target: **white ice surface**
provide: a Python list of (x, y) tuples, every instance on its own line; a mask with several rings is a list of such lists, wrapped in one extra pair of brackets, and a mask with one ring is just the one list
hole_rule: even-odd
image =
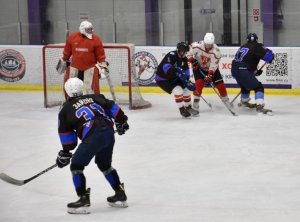
[[(68, 167), (61, 169), (56, 168), (22, 186), (15, 186), (0, 180), (0, 222), (7, 222), (75, 222), (79, 221), (98, 222), (172, 222), (176, 221), (227, 222), (300, 222), (300, 97), (266, 96), (266, 107), (274, 110), (274, 116), (257, 116), (254, 111), (237, 109), (240, 115), (234, 118), (215, 95), (203, 95), (214, 106), (212, 111), (201, 101), (200, 116), (184, 120), (180, 115), (172, 96), (164, 94), (162, 95), (144, 95), (154, 106), (150, 109), (132, 111), (125, 108), (131, 129), (125, 136), (116, 136), (116, 142), (113, 163), (126, 187), (129, 207), (125, 209), (117, 209), (109, 207), (106, 202), (106, 197), (114, 193), (93, 161), (86, 169), (87, 184), (91, 189), (91, 215), (69, 215), (66, 210), (66, 203), (77, 200)], [(18, 179), (26, 179), (54, 164), (60, 145), (57, 133), (57, 117), (58, 107), (47, 109), (43, 108), (42, 93), (0, 92), (0, 116), (1, 120), (0, 137), (1, 144), (0, 171)]]

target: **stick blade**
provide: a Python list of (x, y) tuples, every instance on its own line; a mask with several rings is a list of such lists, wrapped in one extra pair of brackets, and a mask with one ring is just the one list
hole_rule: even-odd
[(0, 179), (1, 179), (6, 182), (14, 185), (21, 186), (25, 184), (25, 181), (23, 180), (18, 180), (11, 177), (4, 173), (1, 173), (0, 175)]

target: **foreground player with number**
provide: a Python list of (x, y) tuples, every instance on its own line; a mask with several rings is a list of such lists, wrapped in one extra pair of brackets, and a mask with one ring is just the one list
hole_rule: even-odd
[[(74, 32), (67, 38), (64, 49), (62, 58), (60, 58), (56, 67), (57, 71), (61, 74), (65, 74), (64, 79), (65, 83), (68, 78), (77, 77), (83, 81), (85, 85), (86, 90), (86, 94), (99, 93), (99, 77), (104, 78), (108, 77), (109, 74), (108, 63), (105, 61), (106, 57), (102, 42), (99, 36), (93, 33), (93, 25), (88, 21), (82, 21), (79, 27), (79, 32)], [(71, 64), (67, 68), (67, 61), (71, 60)]]
[(190, 91), (195, 91), (195, 85), (190, 80), (190, 72), (186, 55), (189, 50), (189, 46), (186, 42), (181, 42), (177, 44), (177, 49), (166, 54), (158, 66), (157, 69), (155, 80), (158, 86), (166, 92), (170, 94), (174, 94), (176, 103), (179, 109), (181, 115), (186, 118), (191, 116), (191, 115), (195, 116), (199, 114), (199, 112), (191, 107), (191, 98)]
[[(264, 47), (262, 43), (257, 42), (258, 38), (255, 33), (249, 33), (247, 37), (247, 43), (241, 46), (236, 53), (233, 61), (232, 62), (232, 67), (231, 71), (232, 75), (236, 80), (241, 89), (241, 105), (250, 108), (254, 107), (258, 113), (268, 114), (272, 115), (272, 110), (266, 109), (264, 107), (264, 88), (262, 84), (256, 77), (262, 74), (262, 70), (257, 70), (258, 63), (263, 60), (267, 63), (271, 63), (274, 58), (274, 53), (269, 49)], [(251, 89), (255, 91), (255, 104), (249, 103), (250, 99), (250, 93)]]
[[(65, 90), (69, 98), (64, 104), (59, 114), (59, 125), (58, 130), (60, 139), (63, 149), (59, 151), (56, 161), (57, 165), (61, 168), (67, 166), (71, 162), (70, 168), (76, 192), (79, 197), (78, 201), (68, 204), (68, 212), (76, 214), (85, 214), (89, 213), (90, 201), (90, 188), (86, 189), (86, 179), (83, 172), (85, 167), (89, 164), (91, 160), (95, 157), (95, 162), (115, 192), (115, 195), (107, 198), (108, 203), (112, 206), (119, 207), (127, 207), (127, 197), (125, 193), (124, 186), (120, 181), (117, 171), (112, 166), (112, 156), (115, 140), (113, 125), (115, 121), (116, 130), (119, 135), (123, 135), (129, 128), (127, 121), (127, 117), (119, 106), (114, 101), (106, 99), (102, 94), (95, 94), (83, 95), (83, 82), (77, 78), (70, 78), (65, 84)], [(82, 141), (77, 147), (77, 137)], [(70, 151), (77, 148), (73, 155)]]
[(193, 94), (194, 97), (193, 106), (194, 109), (199, 110), (199, 103), (202, 92), (205, 84), (209, 85), (213, 84), (217, 89), (224, 104), (229, 108), (231, 107), (229, 104), (229, 99), (227, 94), (227, 90), (220, 72), (219, 69), (219, 64), (221, 57), (221, 53), (218, 46), (215, 43), (215, 37), (213, 33), (206, 33), (203, 40), (199, 42), (195, 42), (191, 44), (191, 48), (187, 55), (189, 61), (192, 65), (196, 83), (196, 89)]

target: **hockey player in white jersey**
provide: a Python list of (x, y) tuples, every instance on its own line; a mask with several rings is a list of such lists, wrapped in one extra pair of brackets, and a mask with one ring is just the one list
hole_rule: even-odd
[(215, 43), (215, 37), (213, 33), (206, 33), (204, 37), (203, 41), (197, 42), (193, 42), (190, 47), (190, 50), (187, 55), (189, 61), (193, 66), (193, 73), (194, 71), (196, 89), (193, 93), (194, 97), (193, 106), (194, 109), (199, 110), (199, 103), (203, 88), (207, 84), (213, 83), (217, 89), (223, 101), (224, 102), (229, 105), (229, 99), (227, 95), (227, 91), (223, 79), (219, 70), (219, 64), (221, 57), (221, 53), (218, 47)]

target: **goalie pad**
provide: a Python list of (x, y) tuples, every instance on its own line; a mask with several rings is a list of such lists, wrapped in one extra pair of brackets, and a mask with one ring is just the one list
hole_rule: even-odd
[(56, 66), (56, 69), (59, 74), (64, 74), (66, 70), (67, 66), (67, 63), (61, 58), (60, 58)]
[(84, 72), (84, 90), (85, 88), (84, 94), (98, 94), (100, 93), (99, 88), (99, 73), (97, 68), (96, 67), (92, 67)]
[(102, 63), (98, 63), (94, 66), (99, 70), (100, 77), (101, 79), (105, 79), (108, 78), (109, 74), (109, 67), (108, 69), (109, 63), (107, 62), (100, 62)]

